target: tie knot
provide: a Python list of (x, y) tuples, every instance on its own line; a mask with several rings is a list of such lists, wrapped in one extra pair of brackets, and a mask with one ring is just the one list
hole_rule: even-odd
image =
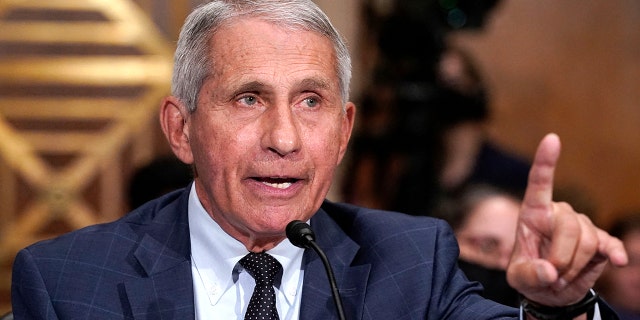
[(270, 284), (273, 284), (276, 275), (282, 268), (281, 264), (272, 256), (264, 252), (260, 253), (255, 253), (251, 252), (242, 258), (239, 262), (249, 273), (254, 278), (257, 283), (261, 282)]

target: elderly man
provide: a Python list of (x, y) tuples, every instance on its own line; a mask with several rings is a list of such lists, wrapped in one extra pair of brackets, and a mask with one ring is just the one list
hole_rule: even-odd
[[(216, 0), (196, 9), (187, 19), (176, 50), (172, 95), (163, 100), (160, 113), (161, 126), (175, 155), (194, 169), (194, 183), (188, 188), (151, 201), (116, 222), (90, 227), (30, 246), (19, 253), (14, 266), (12, 297), (15, 319), (335, 319), (337, 308), (321, 260), (314, 252), (294, 246), (285, 236), (285, 228), (292, 219), (308, 222), (317, 233), (317, 242), (331, 262), (347, 319), (489, 319), (517, 317), (518, 311), (479, 297), (479, 287), (466, 279), (456, 266), (458, 248), (450, 228), (440, 220), (379, 211), (325, 201), (336, 167), (344, 156), (354, 123), (355, 107), (348, 99), (350, 60), (345, 44), (322, 12), (309, 0)], [(595, 307), (589, 290), (609, 259), (614, 265), (625, 265), (627, 256), (620, 242), (600, 230), (565, 204), (551, 203), (553, 170), (561, 147), (556, 136), (551, 134), (541, 142), (531, 173), (531, 180), (521, 211), (516, 245), (508, 270), (510, 283), (527, 298), (526, 309), (539, 317), (561, 315), (570, 309), (580, 316)]]

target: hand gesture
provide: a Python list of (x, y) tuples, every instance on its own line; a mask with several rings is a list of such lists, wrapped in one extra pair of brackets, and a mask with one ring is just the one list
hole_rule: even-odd
[(568, 203), (557, 203), (552, 201), (554, 171), (560, 152), (560, 141), (556, 134), (547, 134), (539, 145), (530, 171), (528, 184), (521, 208), (516, 237), (516, 242), (507, 271), (509, 284), (530, 300), (549, 306), (564, 306), (578, 302), (584, 297), (600, 275), (608, 261), (617, 266), (625, 265), (628, 259), (621, 241), (598, 228), (584, 215), (576, 213)]

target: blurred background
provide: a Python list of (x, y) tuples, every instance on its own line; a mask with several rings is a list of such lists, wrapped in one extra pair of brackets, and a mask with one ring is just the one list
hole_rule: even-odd
[[(539, 140), (548, 132), (557, 132), (563, 141), (563, 152), (556, 174), (557, 200), (565, 200), (592, 217), (597, 224), (606, 227), (619, 215), (640, 207), (640, 2), (633, 0), (317, 0), (349, 42), (355, 64), (351, 98), (359, 108), (356, 128), (350, 149), (331, 190), (330, 199), (427, 216), (441, 209), (440, 204), (471, 184), (486, 182), (520, 195), (524, 187), (528, 166)], [(147, 198), (188, 183), (188, 172), (174, 162), (158, 127), (157, 112), (161, 98), (169, 92), (173, 48), (180, 27), (188, 12), (203, 1), (170, 0), (0, 0), (0, 313), (10, 309), (10, 277), (12, 260), (17, 250), (36, 241), (91, 224), (114, 220)], [(167, 177), (161, 182), (148, 177)], [(158, 162), (170, 165), (158, 169)]]

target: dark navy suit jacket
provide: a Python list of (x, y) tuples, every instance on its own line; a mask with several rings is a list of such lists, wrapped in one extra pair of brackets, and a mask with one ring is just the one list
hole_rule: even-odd
[[(14, 262), (12, 293), (13, 311), (16, 319), (194, 319), (194, 307), (187, 208), (188, 188), (150, 202), (115, 222), (88, 227), (51, 240), (40, 242), (22, 250)], [(426, 217), (414, 217), (398, 213), (380, 211), (326, 201), (311, 221), (319, 246), (324, 249), (331, 262), (337, 281), (347, 319), (460, 319), (458, 320), (517, 318), (517, 310), (482, 299), (478, 294), (481, 287), (468, 281), (457, 267), (458, 247), (450, 228), (442, 221)], [(312, 250), (306, 250), (303, 260), (304, 276), (300, 319), (338, 319), (323, 263)]]

